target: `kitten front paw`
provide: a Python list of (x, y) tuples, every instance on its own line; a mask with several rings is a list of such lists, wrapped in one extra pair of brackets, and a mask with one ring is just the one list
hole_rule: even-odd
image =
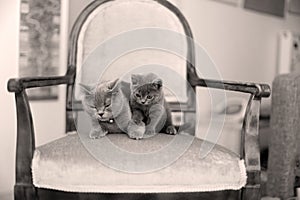
[(92, 129), (89, 134), (89, 137), (92, 139), (97, 139), (105, 136), (108, 132), (109, 131), (105, 131), (96, 129)]
[(141, 122), (138, 124), (137, 124), (133, 121), (131, 120), (129, 123), (127, 130), (128, 135), (131, 139), (135, 139), (138, 140), (143, 138), (145, 131), (145, 124), (142, 122)]
[(177, 131), (175, 127), (171, 125), (166, 128), (166, 133), (172, 135), (178, 134), (177, 133)]
[(149, 136), (153, 136), (158, 133), (154, 130), (156, 129), (148, 128), (147, 130), (146, 128), (145, 135), (147, 135), (149, 138)]

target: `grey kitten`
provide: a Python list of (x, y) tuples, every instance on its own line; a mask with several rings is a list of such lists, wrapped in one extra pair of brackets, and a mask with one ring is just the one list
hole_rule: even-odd
[(127, 132), (130, 138), (134, 138), (137, 139), (141, 138), (140, 134), (136, 134), (137, 130), (141, 132), (144, 131), (143, 127), (140, 127), (133, 123), (131, 119), (132, 118), (131, 111), (129, 104), (130, 88), (130, 84), (125, 82), (118, 82), (118, 78), (117, 80), (97, 84), (93, 87), (80, 84), (82, 93), (83, 93), (82, 100), (83, 107), (90, 117), (92, 124), (92, 128), (89, 134), (90, 138), (94, 139), (105, 136), (107, 133), (120, 132)]
[(145, 123), (146, 127), (145, 135), (151, 136), (161, 131), (170, 134), (176, 134), (177, 132), (175, 128), (172, 124), (171, 112), (170, 112), (168, 103), (165, 99), (163, 89), (162, 80), (157, 75), (153, 73), (143, 75), (137, 74), (132, 74), (131, 79), (132, 82), (131, 85), (130, 106), (132, 111), (132, 119), (136, 124)]

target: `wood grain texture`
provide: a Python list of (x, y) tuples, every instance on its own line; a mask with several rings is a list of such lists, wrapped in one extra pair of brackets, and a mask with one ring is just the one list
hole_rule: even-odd
[(23, 184), (17, 183), (19, 184), (15, 184), (14, 189), (14, 200), (37, 200), (36, 188), (31, 184)]
[(251, 94), (247, 107), (243, 124), (242, 131), (242, 139), (241, 154), (241, 158), (244, 158), (246, 164), (247, 170), (256, 171), (260, 171), (260, 158), (259, 143), (258, 139), (259, 121), (260, 107), (260, 103), (261, 99), (252, 95)]
[(245, 163), (247, 175), (247, 182), (246, 186), (242, 190), (242, 199), (251, 199), (259, 200), (261, 196), (260, 186), (261, 182), (261, 176), (260, 178), (261, 172), (260, 156), (259, 141), (259, 118), (260, 110), (261, 98), (256, 96), (252, 94), (249, 99), (245, 115), (242, 129), (241, 142), (241, 150), (240, 157), (245, 160)]
[(66, 84), (69, 83), (70, 79), (70, 77), (68, 76), (51, 76), (47, 77), (33, 77), (19, 78), (11, 79), (8, 81), (8, 85), (7, 87), (9, 92), (15, 92), (17, 93), (21, 92), (25, 89), (29, 88), (33, 88), (49, 86), (54, 86), (62, 84)]
[(35, 188), (33, 187), (31, 169), (31, 164), (35, 148), (35, 140), (34, 131), (31, 112), (29, 105), (27, 96), (24, 90), (19, 93), (15, 93), (17, 112), (17, 143), (16, 148), (17, 146), (16, 153), (16, 175), (15, 177), (16, 181), (14, 189), (15, 197), (16, 200), (26, 199), (34, 199), (35, 193)]
[(269, 97), (271, 93), (271, 89), (269, 85), (265, 84), (252, 83), (246, 82), (239, 82), (231, 81), (215, 80), (207, 79), (195, 78), (190, 81), (193, 85), (197, 86), (213, 88), (239, 92), (248, 93), (255, 95), (257, 97)]
[(260, 200), (261, 198), (260, 185), (258, 184), (259, 185), (254, 185), (248, 186), (250, 185), (244, 186), (246, 187), (242, 189), (242, 194), (241, 199), (250, 200)]

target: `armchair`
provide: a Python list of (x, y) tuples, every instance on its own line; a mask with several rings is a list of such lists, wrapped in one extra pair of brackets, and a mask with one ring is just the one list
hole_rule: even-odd
[[(99, 27), (97, 16), (100, 16), (100, 22), (103, 17), (100, 13), (116, 5), (118, 6), (124, 3), (126, 9), (135, 3), (142, 4), (144, 9), (151, 8), (153, 12), (158, 9), (158, 14), (164, 11), (164, 17), (170, 17), (173, 26), (174, 18), (181, 28), (176, 27), (189, 37), (193, 38), (192, 32), (186, 19), (178, 9), (166, 0), (135, 0), (126, 5), (126, 0), (95, 0), (85, 8), (77, 20), (71, 32), (69, 45), (68, 70), (64, 76), (48, 77), (34, 77), (10, 79), (8, 83), (8, 90), (15, 94), (17, 113), (17, 140), (16, 163), (16, 181), (14, 189), (15, 199), (97, 199), (101, 198), (108, 199), (161, 199), (193, 199), (201, 197), (211, 198), (213, 194), (221, 194), (220, 190), (225, 190), (224, 194), (231, 194), (242, 199), (260, 199), (260, 158), (258, 140), (259, 113), (261, 98), (270, 96), (270, 88), (267, 84), (243, 83), (228, 81), (203, 79), (198, 77), (195, 67), (195, 50), (194, 45), (191, 41), (187, 41), (187, 57), (191, 62), (186, 61), (184, 67), (187, 80), (192, 89), (187, 89), (187, 101), (181, 104), (181, 110), (177, 102), (170, 102), (172, 112), (181, 112), (184, 116), (185, 121), (193, 121), (196, 115), (196, 97), (190, 94), (198, 87), (206, 87), (246, 93), (250, 94), (241, 134), (241, 146), (240, 155), (236, 155), (217, 145), (213, 149), (211, 158), (212, 163), (208, 164), (206, 159), (202, 160), (197, 159), (195, 148), (201, 144), (201, 140), (195, 139), (189, 151), (174, 164), (153, 174), (149, 178), (147, 174), (140, 176), (124, 174), (113, 170), (109, 170), (95, 162), (82, 146), (76, 134), (76, 112), (83, 112), (79, 101), (74, 103), (75, 82), (84, 59), (92, 50), (95, 44), (100, 43), (90, 41), (88, 36), (84, 38), (83, 34), (90, 35), (89, 29), (96, 24), (99, 28), (94, 31), (95, 36), (103, 33), (101, 27), (107, 29), (105, 25)], [(61, 84), (67, 85), (66, 116), (66, 131), (75, 133), (40, 147), (35, 147), (35, 135), (29, 101), (26, 94), (26, 89), (35, 87), (54, 86)], [(140, 140), (145, 143), (145, 148), (151, 148), (169, 140), (170, 136), (163, 134), (148, 140)], [(125, 144), (124, 148), (132, 148), (136, 141), (128, 139), (122, 135), (112, 134), (107, 136), (113, 141)], [(228, 168), (220, 170), (224, 163), (218, 165), (214, 157), (221, 158), (216, 155), (226, 158)], [(69, 176), (68, 167), (75, 170), (77, 179)], [(91, 177), (86, 179), (79, 176), (86, 172), (93, 172)], [(83, 161), (79, 164), (73, 156), (78, 156)], [(107, 179), (107, 175), (113, 176), (116, 182)], [(128, 188), (121, 184), (123, 180), (127, 180)], [(141, 180), (145, 181), (145, 185), (135, 186), (135, 182), (142, 184)], [(195, 126), (190, 130), (190, 134), (195, 135)], [(183, 179), (187, 175), (191, 176), (192, 181)], [(83, 169), (97, 164), (96, 172), (95, 168)], [(223, 183), (216, 182), (221, 178), (225, 179)], [(170, 180), (174, 183), (162, 182)], [(153, 179), (159, 181), (154, 184)], [(213, 177), (209, 177), (214, 173), (216, 173)], [(146, 24), (150, 26), (154, 24)]]

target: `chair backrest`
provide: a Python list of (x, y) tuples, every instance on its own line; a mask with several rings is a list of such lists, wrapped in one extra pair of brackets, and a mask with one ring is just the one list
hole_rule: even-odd
[[(165, 0), (95, 0), (83, 10), (75, 23), (71, 32), (70, 38), (68, 62), (68, 68), (69, 72), (73, 72), (73, 77), (72, 81), (67, 88), (67, 124), (66, 131), (70, 131), (75, 130), (74, 122), (75, 112), (81, 110), (80, 106), (73, 105), (73, 98), (77, 99), (78, 90), (76, 87), (77, 83), (93, 84), (97, 81), (111, 80), (123, 76), (127, 73), (138, 73), (142, 70), (146, 72), (151, 71), (161, 76), (164, 81), (170, 79), (172, 83), (167, 87), (171, 90), (166, 90), (166, 97), (171, 105), (171, 109), (174, 113), (174, 117), (179, 117), (186, 120), (186, 113), (195, 113), (195, 103), (194, 88), (189, 84), (190, 78), (196, 76), (194, 65), (195, 60), (194, 51), (193, 36), (190, 28), (185, 18), (177, 7)], [(137, 47), (139, 40), (143, 40), (146, 32), (149, 37), (146, 43), (152, 40), (156, 41), (155, 34), (159, 32), (158, 37), (166, 36), (161, 43), (166, 43), (166, 48), (157, 46), (153, 49), (148, 46)], [(165, 66), (181, 76), (174, 81), (174, 77), (167, 71), (163, 70), (158, 66)], [(180, 49), (180, 52), (172, 51), (168, 52), (168, 48)], [(119, 49), (114, 49), (109, 46), (112, 42)], [(175, 101), (172, 95), (172, 91), (176, 93), (177, 99)], [(121, 42), (120, 47), (114, 43)], [(181, 34), (187, 37), (177, 37)], [(126, 43), (126, 37), (129, 37), (128, 43)], [(122, 48), (125, 46), (129, 49)]]

